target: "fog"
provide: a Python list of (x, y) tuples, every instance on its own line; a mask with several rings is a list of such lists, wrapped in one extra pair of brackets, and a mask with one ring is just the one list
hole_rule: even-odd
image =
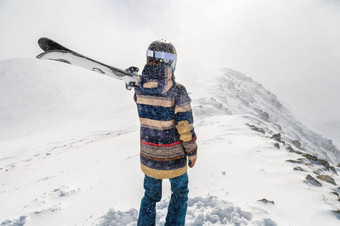
[(176, 47), (178, 54), (178, 66), (176, 70), (176, 77), (208, 76), (213, 73), (221, 73), (221, 69), (226, 67), (243, 72), (262, 84), (267, 89), (278, 96), (279, 100), (303, 123), (310, 128), (327, 135), (336, 141), (340, 132), (334, 132), (335, 127), (340, 131), (340, 103), (337, 99), (340, 95), (340, 5), (337, 0), (250, 0), (151, 0), (147, 1), (129, 0), (48, 0), (0, 0), (0, 60), (22, 57), (34, 58), (40, 51), (36, 43), (38, 38), (44, 36), (52, 38), (71, 48), (100, 61), (122, 68), (135, 65), (141, 68), (145, 62), (145, 51), (151, 41), (162, 38), (172, 41)]

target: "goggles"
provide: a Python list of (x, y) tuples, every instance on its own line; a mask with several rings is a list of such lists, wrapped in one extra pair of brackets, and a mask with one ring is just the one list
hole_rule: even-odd
[(177, 60), (177, 56), (173, 54), (165, 52), (161, 52), (149, 50), (147, 50), (146, 56), (148, 57), (159, 58), (164, 60), (164, 62), (168, 62), (171, 61), (176, 62)]

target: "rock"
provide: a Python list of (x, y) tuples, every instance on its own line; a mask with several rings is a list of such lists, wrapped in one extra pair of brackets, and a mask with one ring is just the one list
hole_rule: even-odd
[(1, 223), (0, 225), (25, 225), (27, 218), (27, 216), (20, 216), (19, 219), (10, 220), (6, 220)]
[(318, 158), (317, 157), (310, 154), (302, 154), (302, 156), (303, 156), (309, 160), (317, 162), (315, 161), (318, 161)]
[(279, 143), (275, 143), (274, 146), (275, 147), (278, 149), (280, 149), (280, 147)]
[(309, 160), (314, 164), (316, 163), (321, 165), (325, 167), (325, 169), (329, 171), (332, 170), (336, 175), (337, 173), (337, 172), (335, 168), (328, 163), (328, 161), (321, 159), (320, 159), (317, 157), (313, 155), (309, 154), (305, 153), (307, 154), (302, 154), (302, 156), (303, 156)]
[(269, 119), (269, 114), (266, 112), (264, 112), (260, 115), (260, 119), (261, 118), (266, 121), (270, 120)]
[(291, 152), (302, 155), (302, 152), (294, 150), (288, 143), (288, 147), (286, 149), (290, 152)]
[(316, 175), (320, 175), (321, 171), (317, 169), (318, 170), (315, 170), (312, 172)]
[(328, 183), (332, 184), (336, 186), (337, 185), (334, 179), (335, 178), (330, 177), (332, 176), (324, 175), (318, 175), (317, 178)]
[(329, 171), (331, 170), (332, 171), (337, 174), (337, 172), (335, 168), (328, 163), (328, 161), (321, 159), (319, 159), (318, 162), (322, 165)]
[(294, 152), (295, 151), (288, 143), (288, 147), (286, 149), (290, 152)]
[(303, 162), (303, 160), (301, 159), (297, 159), (299, 160), (286, 160), (286, 162), (288, 162), (298, 164), (302, 164)]
[(338, 210), (334, 210), (333, 212), (340, 221), (340, 209), (336, 209)]
[(273, 123), (281, 132), (282, 130), (282, 129), (281, 125), (277, 124), (278, 123)]
[(270, 138), (275, 140), (277, 140), (275, 141), (281, 142), (281, 133), (277, 133), (279, 134), (275, 134)]
[(259, 132), (263, 134), (265, 134), (265, 130), (262, 128), (257, 127), (253, 125), (250, 125), (248, 124), (251, 129), (257, 132)]
[(277, 224), (275, 222), (268, 218), (264, 218), (263, 221), (264, 221), (264, 225), (267, 226), (277, 226)]
[(305, 182), (309, 184), (313, 185), (317, 187), (321, 187), (322, 185), (319, 181), (310, 175), (308, 174), (306, 177), (306, 178)]
[(338, 199), (337, 201), (340, 202), (340, 197), (338, 193), (338, 192), (333, 191), (332, 194), (336, 195)]
[(299, 149), (301, 149), (301, 143), (297, 140), (293, 140), (292, 142), (296, 148), (297, 147)]
[(308, 172), (306, 170), (299, 166), (293, 168), (295, 169), (293, 170), (297, 171)]
[(274, 205), (275, 204), (274, 201), (270, 201), (265, 198), (264, 198), (260, 200), (258, 200), (258, 202), (262, 202), (266, 204), (269, 204), (267, 203), (272, 204)]

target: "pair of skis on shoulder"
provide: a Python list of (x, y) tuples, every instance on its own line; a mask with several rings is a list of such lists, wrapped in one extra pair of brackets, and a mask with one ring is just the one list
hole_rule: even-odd
[(139, 86), (139, 82), (138, 67), (129, 67), (128, 69), (124, 70), (111, 66), (102, 63), (87, 57), (69, 49), (48, 38), (43, 38), (38, 39), (38, 44), (44, 52), (37, 56), (38, 59), (45, 59), (57, 61), (77, 66), (91, 70), (120, 80), (123, 80), (126, 86), (126, 89), (130, 90), (134, 87)]

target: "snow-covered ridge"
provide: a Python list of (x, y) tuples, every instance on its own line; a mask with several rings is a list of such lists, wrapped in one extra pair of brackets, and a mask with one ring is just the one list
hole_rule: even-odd
[(307, 152), (336, 164), (340, 163), (340, 151), (333, 145), (331, 141), (321, 135), (311, 131), (296, 119), (290, 113), (278, 100), (276, 96), (264, 88), (262, 85), (241, 73), (230, 69), (225, 69), (224, 75), (220, 76), (214, 81), (210, 82), (208, 89), (211, 97), (200, 97), (195, 106), (196, 115), (199, 117), (211, 114), (249, 114), (257, 117), (265, 122), (258, 122), (272, 128), (273, 132), (280, 133), (284, 141), (303, 149)]

